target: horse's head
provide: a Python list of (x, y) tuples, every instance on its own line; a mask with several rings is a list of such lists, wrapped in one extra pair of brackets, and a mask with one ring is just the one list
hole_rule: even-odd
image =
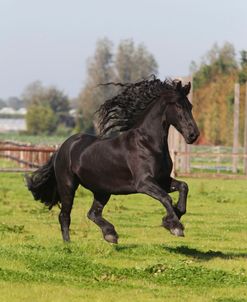
[(175, 92), (172, 96), (167, 103), (165, 112), (164, 121), (165, 122), (174, 126), (183, 136), (185, 140), (189, 145), (196, 141), (200, 133), (197, 126), (192, 114), (192, 106), (187, 97), (189, 93), (191, 86), (190, 81), (187, 85), (183, 86), (182, 85), (180, 80), (176, 85)]

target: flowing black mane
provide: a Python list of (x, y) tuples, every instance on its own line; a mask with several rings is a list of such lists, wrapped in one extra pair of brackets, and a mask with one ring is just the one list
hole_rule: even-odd
[(182, 93), (182, 87), (181, 83), (177, 80), (166, 79), (163, 83), (161, 80), (155, 78), (151, 80), (145, 80), (135, 83), (130, 84), (114, 83), (108, 83), (102, 85), (114, 85), (121, 86), (122, 91), (119, 94), (112, 98), (107, 100), (102, 104), (97, 112), (99, 119), (99, 125), (100, 135), (103, 136), (107, 134), (113, 130), (119, 132), (125, 131), (132, 128), (135, 124), (138, 118), (147, 107), (150, 104), (159, 97), (164, 90), (178, 91), (178, 86)]

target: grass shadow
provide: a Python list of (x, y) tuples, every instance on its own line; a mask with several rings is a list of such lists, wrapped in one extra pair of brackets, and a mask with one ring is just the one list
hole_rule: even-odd
[(199, 260), (205, 260), (207, 261), (216, 258), (226, 259), (243, 258), (247, 258), (247, 253), (224, 253), (220, 251), (216, 251), (210, 250), (205, 252), (197, 249), (188, 247), (189, 246), (181, 245), (183, 246), (173, 247), (164, 247), (165, 250), (171, 253), (180, 254), (187, 256), (192, 257)]

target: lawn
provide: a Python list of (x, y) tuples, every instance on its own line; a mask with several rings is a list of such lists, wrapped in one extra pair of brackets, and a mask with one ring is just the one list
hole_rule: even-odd
[[(78, 301), (158, 301), (192, 301), (240, 302), (247, 301), (247, 180), (186, 179), (190, 188), (187, 213), (182, 219), (186, 229), (184, 238), (176, 238), (160, 226), (164, 210), (158, 202), (144, 195), (113, 196), (106, 208), (104, 214), (115, 226), (120, 236), (118, 245), (111, 245), (103, 240), (100, 229), (85, 217), (91, 203), (91, 193), (81, 188), (78, 190), (72, 213), (71, 236), (72, 241), (69, 245), (62, 242), (57, 216), (59, 212), (58, 206), (50, 211), (40, 203), (34, 201), (25, 186), (22, 174), (0, 174), (0, 234), (1, 238), (0, 253), (0, 298), (2, 302), (31, 301), (67, 302)], [(178, 194), (172, 194), (175, 201)]]

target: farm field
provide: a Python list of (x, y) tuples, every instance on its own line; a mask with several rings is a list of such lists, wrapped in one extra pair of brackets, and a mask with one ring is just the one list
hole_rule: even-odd
[[(240, 302), (247, 301), (247, 180), (185, 179), (190, 188), (187, 214), (181, 219), (185, 226), (185, 238), (176, 238), (160, 226), (165, 211), (158, 202), (144, 195), (113, 196), (105, 209), (104, 216), (114, 224), (120, 237), (118, 246), (103, 241), (100, 229), (85, 217), (92, 201), (91, 193), (81, 188), (77, 192), (72, 214), (71, 235), (72, 242), (68, 245), (62, 242), (57, 216), (59, 212), (58, 206), (50, 211), (40, 203), (33, 200), (25, 186), (22, 174), (0, 174), (0, 235), (1, 239), (0, 252), (0, 296), (2, 302), (33, 301), (43, 302), (74, 301), (153, 301)], [(176, 200), (177, 194), (170, 194)]]

